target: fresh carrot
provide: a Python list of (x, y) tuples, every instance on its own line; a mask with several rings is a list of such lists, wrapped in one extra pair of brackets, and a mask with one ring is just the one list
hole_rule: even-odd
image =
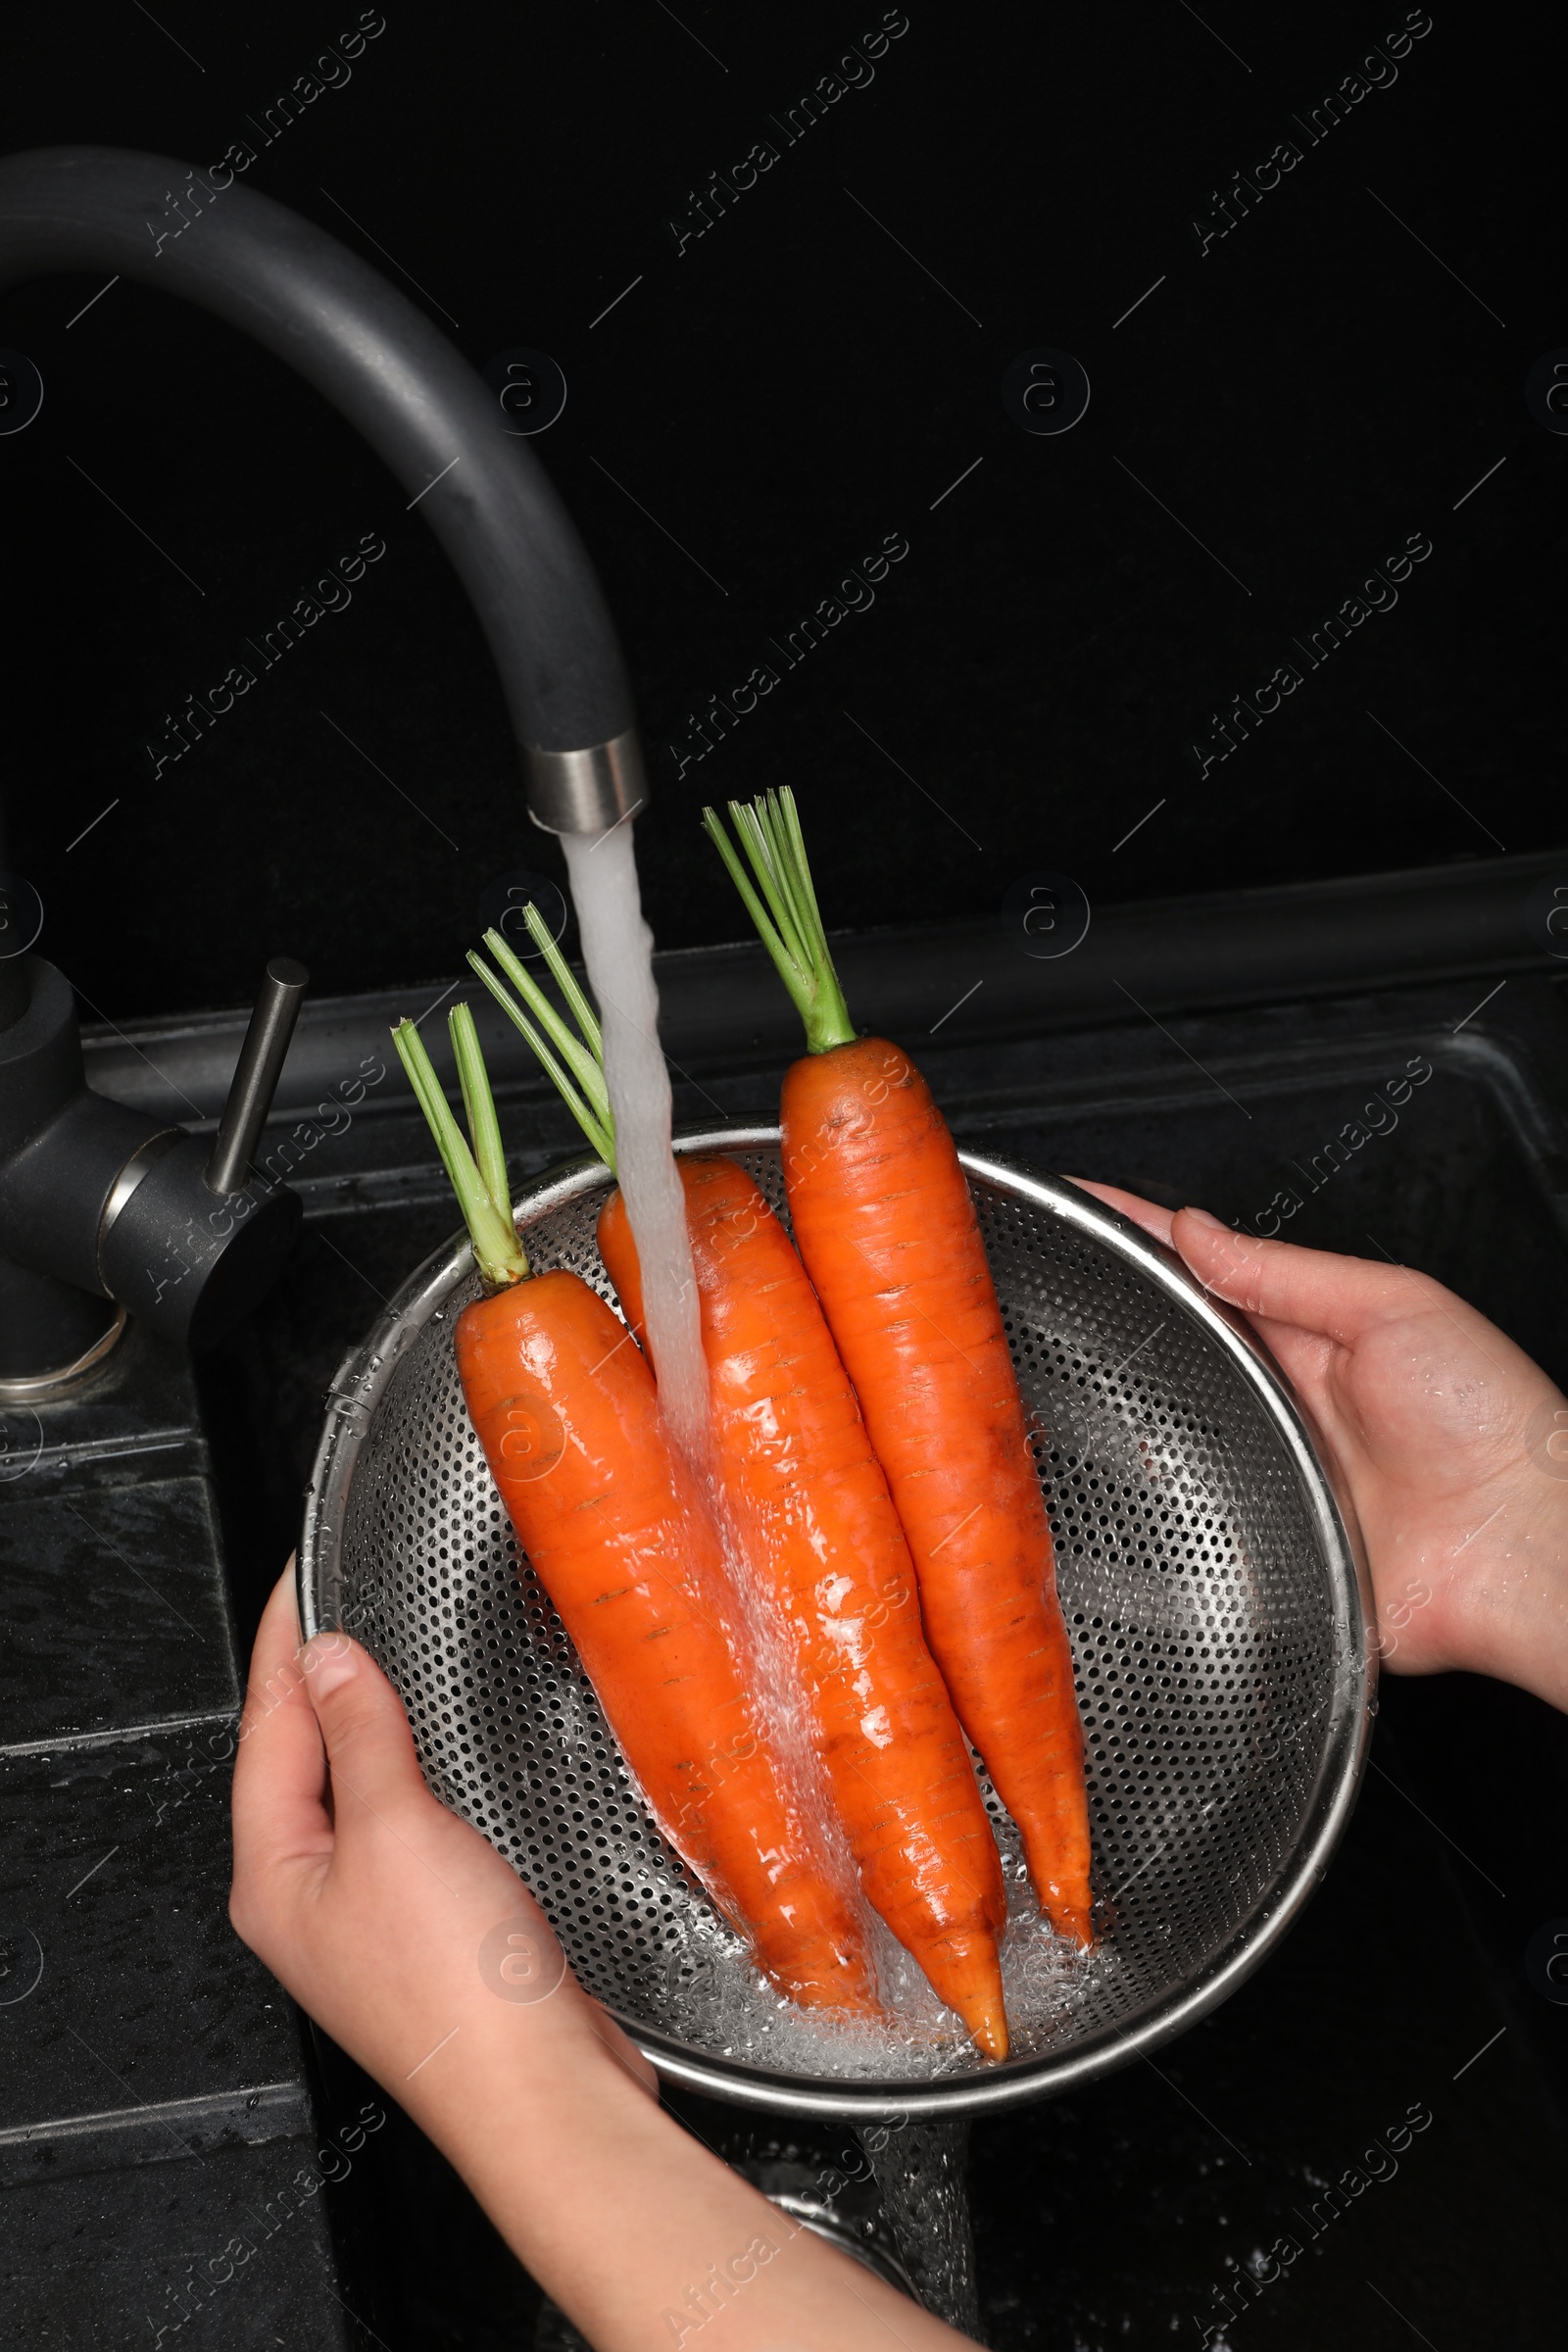
[(729, 808), (755, 876), (755, 888), (713, 810), (704, 819), (806, 1024), (808, 1053), (786, 1073), (781, 1105), (785, 1181), (797, 1242), (858, 1398), (914, 1557), (927, 1638), (958, 1712), (1021, 1836), (1035, 1894), (1060, 1932), (1090, 1941), (1090, 1830), (1071, 1651), (1056, 1592), (1049, 1519), (1028, 1443), (1028, 1427), (976, 1214), (951, 1134), (918, 1071), (896, 1045), (855, 1035), (829, 952), (792, 793)]
[(566, 1628), (658, 1827), (753, 1947), (770, 1978), (799, 2003), (870, 2012), (876, 2003), (861, 1920), (824, 1869), (808, 1826), (801, 1823), (753, 1711), (744, 1658), (723, 1627), (723, 1555), (707, 1509), (662, 1428), (652, 1372), (609, 1305), (577, 1276), (563, 1270), (532, 1276), (514, 1226), (498, 1125), (470, 1010), (463, 1004), (450, 1018), (473, 1149), (464, 1140), (413, 1023), (402, 1022), (393, 1039), (431, 1127), (467, 1222), (485, 1293), (459, 1315), (454, 1339), (465, 1398), (496, 1485), (521, 1544)]
[[(1006, 1912), (998, 1850), (949, 1693), (923, 1638), (910, 1553), (858, 1407), (812, 1288), (790, 1240), (758, 1185), (732, 1158), (712, 1154), (679, 1157), (710, 1379), (711, 1426), (720, 1471), (786, 1631), (790, 1666), (808, 1702), (813, 1735), (869, 1900), (991, 2058), (1006, 2056), (1007, 2036), (997, 1942)], [(535, 1047), (599, 1155), (614, 1168), (614, 1131), (587, 1026), (582, 1045), (494, 930), (485, 943), (512, 984), (510, 993), (476, 955), (469, 959)], [(598, 1219), (598, 1246), (634, 1334), (644, 1336), (641, 1271), (622, 1197), (614, 1191)], [(575, 986), (545, 925), (529, 926), (564, 991)]]

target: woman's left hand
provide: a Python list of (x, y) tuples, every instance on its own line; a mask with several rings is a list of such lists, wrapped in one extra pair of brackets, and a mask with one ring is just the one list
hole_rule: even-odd
[(657, 2097), (656, 2078), (620, 2031), (577, 1984), (543, 1914), (502, 1855), (426, 1788), (400, 1698), (368, 1653), (343, 1634), (323, 1634), (301, 1649), (291, 1564), (273, 1592), (259, 1631), (241, 1727), (233, 1791), (234, 1873), (229, 1914), (236, 1930), (303, 2007), (463, 2165), (465, 2139), (501, 2084), (512, 2100), (566, 2086), (580, 2072), (626, 2071)]

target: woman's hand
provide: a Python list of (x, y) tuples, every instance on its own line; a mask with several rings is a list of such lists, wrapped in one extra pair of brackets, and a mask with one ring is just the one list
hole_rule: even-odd
[(1366, 1544), (1378, 1609), (1378, 1639), (1386, 1665), (1412, 1674), (1463, 1667), (1494, 1675), (1568, 1709), (1568, 1400), (1523, 1351), (1466, 1303), (1433, 1280), (1410, 1270), (1237, 1233), (1198, 1208), (1173, 1213), (1115, 1188), (1084, 1182), (1086, 1189), (1176, 1250), (1204, 1287), (1244, 1310), (1294, 1383), (1342, 1467)]
[(513, 2250), (601, 2352), (690, 2346), (720, 2320), (723, 2352), (870, 2352), (895, 2339), (913, 2352), (949, 2352), (964, 2340), (777, 2210), (659, 2108), (653, 2071), (570, 1974), (549, 1926), (506, 1861), (425, 1788), (401, 1702), (368, 1653), (339, 1634), (301, 1646), (289, 1570), (266, 1610), (256, 1644), (235, 1775), (232, 1924), (289, 1991), (412, 2114), (461, 2173)]
[(474, 1829), (446, 1809), (424, 1786), (401, 1701), (371, 1658), (344, 1635), (325, 1634), (301, 1651), (291, 1568), (273, 1592), (257, 1637), (232, 1791), (235, 1868), (229, 1914), (238, 1933), (309, 2013), (421, 2123), (462, 2168), (465, 2131), (484, 2108), (484, 2087), (504, 2081), (512, 2093), (543, 2092), (579, 2069), (627, 2075), (658, 2095), (651, 2069), (570, 1975), (550, 1926), (509, 1865)]

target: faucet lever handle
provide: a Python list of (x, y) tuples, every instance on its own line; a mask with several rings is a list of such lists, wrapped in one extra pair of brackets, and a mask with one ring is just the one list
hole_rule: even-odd
[(241, 1192), (249, 1179), (249, 1164), (273, 1100), (309, 977), (306, 966), (287, 956), (271, 956), (245, 1037), (205, 1173), (206, 1187), (219, 1195)]

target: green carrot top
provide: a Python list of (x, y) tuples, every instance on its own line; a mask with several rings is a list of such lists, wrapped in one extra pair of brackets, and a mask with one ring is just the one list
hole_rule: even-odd
[(392, 1032), (394, 1044), (429, 1125), (468, 1227), (476, 1262), (487, 1291), (498, 1291), (527, 1277), (530, 1269), (516, 1232), (492, 1092), (470, 1008), (465, 1002), (452, 1009), (448, 1020), (470, 1136), (466, 1140), (453, 1113), (416, 1025), (406, 1017)]
[(614, 1126), (602, 1067), (602, 1039), (598, 1020), (536, 906), (529, 902), (524, 910), (528, 930), (577, 1025), (576, 1034), (498, 930), (491, 928), (483, 941), (506, 979), (499, 978), (475, 952), (469, 951), (468, 962), (526, 1040), (583, 1131), (592, 1149), (613, 1173), (615, 1165)]
[(803, 1020), (810, 1054), (825, 1052), (856, 1039), (828, 945), (814, 891), (793, 792), (788, 787), (761, 795), (750, 804), (729, 802), (729, 812), (756, 878), (755, 889), (715, 810), (704, 808), (704, 828), (715, 845)]

